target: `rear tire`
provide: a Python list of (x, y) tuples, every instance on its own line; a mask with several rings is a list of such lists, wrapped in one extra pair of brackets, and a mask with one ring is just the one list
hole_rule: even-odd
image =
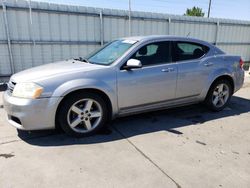
[(60, 107), (58, 111), (57, 120), (62, 129), (69, 135), (75, 137), (80, 137), (89, 136), (94, 134), (102, 128), (103, 128), (108, 118), (108, 113), (107, 106), (104, 100), (97, 94), (88, 92), (82, 93), (76, 93), (69, 96), (65, 98)]
[(228, 104), (230, 101), (232, 94), (233, 94), (232, 87), (231, 83), (227, 80), (226, 80), (222, 79), (224, 80), (219, 80), (213, 83), (208, 92), (207, 96), (205, 100), (205, 105), (206, 103), (207, 107), (213, 111), (220, 111), (224, 109)]

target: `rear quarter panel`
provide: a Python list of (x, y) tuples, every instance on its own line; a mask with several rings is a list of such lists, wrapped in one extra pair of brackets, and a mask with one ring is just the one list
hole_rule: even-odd
[(241, 88), (243, 84), (244, 80), (244, 71), (239, 67), (240, 56), (233, 56), (222, 54), (223, 55), (218, 55), (212, 56), (206, 60), (209, 62), (211, 62), (215, 65), (214, 66), (209, 75), (208, 79), (200, 96), (201, 99), (203, 100), (206, 96), (209, 89), (212, 84), (218, 77), (226, 75), (231, 77), (233, 79), (234, 85), (234, 92), (235, 92)]

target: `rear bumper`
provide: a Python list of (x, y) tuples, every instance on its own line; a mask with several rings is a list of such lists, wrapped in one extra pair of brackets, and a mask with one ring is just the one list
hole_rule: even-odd
[(234, 94), (236, 92), (241, 88), (242, 88), (243, 84), (244, 84), (245, 72), (244, 70), (240, 70), (240, 71), (236, 73), (234, 82), (235, 82)]
[(56, 110), (58, 105), (61, 98), (53, 98), (31, 99), (27, 99), (12, 97), (9, 92), (10, 91), (5, 91), (3, 97), (4, 109), (5, 109), (8, 115), (8, 122), (15, 127), (19, 129), (26, 130), (35, 130), (50, 129), (54, 129), (55, 127), (55, 120)]

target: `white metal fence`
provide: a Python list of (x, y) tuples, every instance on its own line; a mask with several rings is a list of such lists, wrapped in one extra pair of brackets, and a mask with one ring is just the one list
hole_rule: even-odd
[[(105, 43), (113, 39), (129, 35), (129, 28), (128, 11), (122, 10), (101, 9), (79, 6), (71, 6), (36, 2), (7, 0), (0, 7), (0, 77), (7, 76), (19, 71), (30, 67), (78, 56), (84, 56)], [(131, 31), (132, 35), (166, 34), (182, 36), (188, 36), (198, 38), (215, 44), (228, 53), (241, 55), (244, 60), (250, 60), (250, 22), (233, 20), (189, 17), (155, 13), (136, 12), (132, 12)]]

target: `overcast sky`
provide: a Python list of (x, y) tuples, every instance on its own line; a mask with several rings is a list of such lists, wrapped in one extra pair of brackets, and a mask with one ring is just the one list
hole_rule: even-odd
[[(132, 10), (143, 11), (158, 12), (165, 13), (182, 15), (185, 13), (186, 9), (195, 6), (201, 7), (207, 16), (209, 0), (131, 0)], [(212, 4), (211, 8), (210, 17), (219, 18), (225, 18), (245, 20), (250, 20), (250, 0), (212, 0)], [(41, 1), (57, 3), (64, 4), (81, 5), (86, 6), (106, 8), (121, 9), (128, 9), (128, 0), (34, 0), (37, 1)]]

